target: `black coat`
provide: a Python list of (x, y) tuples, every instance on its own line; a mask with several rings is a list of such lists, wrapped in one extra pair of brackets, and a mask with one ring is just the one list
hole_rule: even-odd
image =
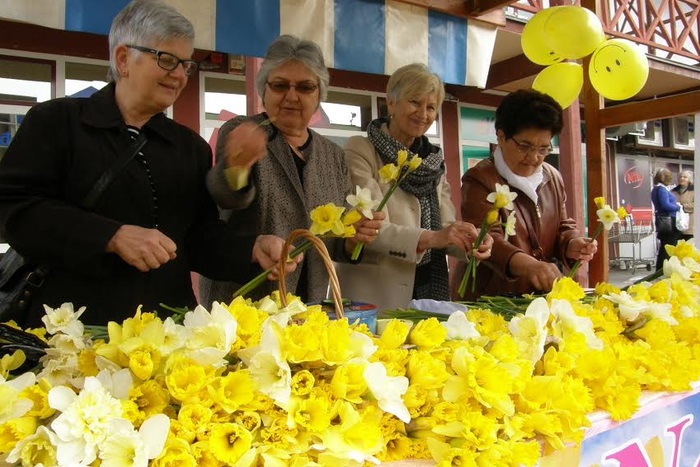
[(138, 305), (144, 305), (144, 311), (155, 309), (160, 302), (173, 306), (193, 307), (196, 303), (192, 289), (190, 270), (214, 277), (245, 282), (251, 277), (250, 257), (254, 236), (226, 236), (226, 225), (219, 220), (217, 209), (205, 186), (205, 178), (212, 161), (210, 147), (199, 135), (159, 113), (150, 119), (142, 129), (148, 140), (142, 151), (150, 166), (158, 200), (158, 229), (177, 243), (177, 258), (154, 270), (143, 274), (116, 255), (104, 252), (109, 241), (123, 223), (153, 229), (153, 197), (149, 180), (142, 164), (133, 159), (100, 198), (92, 213), (78, 207), (96, 180), (132, 143), (114, 97), (115, 86), (111, 84), (87, 99), (62, 98), (35, 105), (27, 114), (0, 164), (0, 229), (11, 246), (26, 257), (49, 265), (52, 271), (28, 312), (26, 324), (37, 325), (44, 313), (42, 303), (56, 308), (65, 302), (88, 307), (82, 318), (85, 323), (100, 324), (132, 316)]

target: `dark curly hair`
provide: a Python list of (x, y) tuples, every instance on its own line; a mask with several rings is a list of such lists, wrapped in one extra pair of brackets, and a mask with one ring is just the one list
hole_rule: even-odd
[(512, 92), (504, 98), (496, 111), (495, 122), (495, 131), (502, 130), (506, 138), (510, 138), (526, 129), (537, 129), (550, 131), (553, 137), (561, 132), (563, 125), (563, 115), (562, 108), (551, 96), (532, 89), (523, 89)]

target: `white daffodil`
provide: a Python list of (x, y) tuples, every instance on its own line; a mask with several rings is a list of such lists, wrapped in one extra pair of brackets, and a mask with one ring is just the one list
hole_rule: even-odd
[(196, 361), (203, 365), (226, 365), (225, 359), (236, 339), (236, 335), (238, 323), (228, 310), (219, 303), (214, 301), (211, 313), (200, 305), (185, 315), (183, 324), (187, 332), (186, 346), (189, 350), (188, 354)]
[(365, 218), (372, 219), (373, 215), (372, 211), (379, 205), (380, 201), (373, 200), (371, 196), (371, 191), (367, 188), (361, 188), (360, 186), (356, 186), (356, 194), (349, 194), (346, 198), (346, 200), (350, 206), (354, 207), (357, 211), (361, 212)]
[(101, 370), (96, 376), (104, 388), (114, 397), (121, 400), (129, 400), (129, 393), (133, 386), (133, 378), (131, 372), (127, 367), (114, 372), (107, 370)]
[(508, 216), (504, 227), (505, 233), (506, 238), (512, 236), (516, 235), (516, 218), (515, 211), (511, 211)]
[(496, 183), (495, 185), (496, 191), (489, 194), (486, 199), (490, 202), (494, 204), (494, 208), (499, 209), (504, 208), (508, 210), (514, 210), (513, 200), (517, 197), (517, 193), (510, 191), (509, 186), (505, 184), (503, 185)]
[(693, 258), (691, 257), (686, 257), (681, 260), (682, 265), (688, 269), (693, 273), (700, 273), (700, 263)]
[(552, 325), (553, 335), (558, 338), (565, 340), (571, 335), (575, 333), (579, 333), (583, 335), (589, 348), (602, 351), (603, 343), (595, 334), (592, 321), (588, 317), (579, 316), (575, 313), (570, 302), (566, 300), (554, 299), (551, 306), (550, 311), (554, 318)]
[(6, 382), (4, 377), (0, 374), (0, 424), (2, 424), (22, 416), (33, 407), (33, 403), (31, 400), (18, 397), (22, 390), (35, 384), (36, 380), (34, 373), (28, 372)]
[(627, 322), (631, 322), (637, 320), (639, 316), (644, 310), (644, 304), (635, 300), (631, 295), (622, 290), (619, 294), (615, 293), (605, 294), (602, 297), (618, 305), (618, 310), (619, 316)]
[(38, 379), (47, 379), (52, 386), (58, 386), (70, 383), (74, 377), (79, 376), (78, 363), (78, 355), (74, 353), (66, 353), (54, 348), (49, 347), (46, 351), (45, 355), (41, 357), (40, 362), (43, 367), (37, 376)]
[(451, 313), (446, 322), (442, 322), (441, 324), (447, 331), (447, 340), (467, 340), (481, 337), (474, 324), (468, 320), (465, 313), (461, 311), (456, 311)]
[(149, 460), (158, 456), (163, 449), (168, 435), (171, 420), (164, 414), (156, 414), (145, 420), (137, 432), (131, 423), (124, 419), (114, 419), (109, 423), (110, 435), (100, 446), (99, 456), (101, 460), (101, 467), (147, 467)]
[(58, 308), (54, 309), (44, 305), (46, 315), (42, 317), (42, 321), (46, 329), (49, 334), (55, 334), (60, 332), (66, 334), (76, 337), (82, 337), (85, 328), (79, 318), (84, 312), (86, 307), (80, 307), (76, 313), (72, 303), (64, 303)]
[(349, 349), (351, 354), (350, 359), (355, 358), (365, 361), (369, 359), (376, 351), (378, 347), (370, 337), (360, 332), (353, 331), (350, 335)]
[(166, 357), (173, 353), (174, 351), (184, 347), (186, 342), (188, 333), (184, 326), (176, 323), (171, 317), (167, 317), (163, 322), (163, 343), (158, 347), (162, 356)]
[(296, 298), (288, 302), (287, 306), (283, 308), (278, 310), (279, 313), (288, 312), (292, 316), (302, 313), (306, 312), (308, 308), (299, 298)]
[(546, 328), (550, 312), (546, 299), (542, 297), (538, 297), (530, 303), (524, 315), (515, 316), (510, 322), (508, 327), (513, 337), (522, 356), (530, 360), (533, 365), (543, 356), (547, 335)]
[(394, 415), (405, 423), (410, 423), (411, 417), (402, 399), (408, 388), (409, 381), (406, 377), (400, 376), (395, 377), (387, 375), (386, 369), (381, 362), (375, 362), (366, 364), (363, 374), (364, 379), (367, 384), (369, 390), (377, 401), (380, 408), (386, 412)]
[(684, 280), (688, 281), (692, 276), (692, 271), (681, 262), (678, 257), (672, 256), (665, 260), (663, 264), (663, 272), (665, 277), (671, 277), (673, 273), (677, 274)]
[(51, 423), (51, 427), (59, 439), (57, 446), (57, 457), (59, 465), (89, 465), (96, 459), (99, 445), (110, 435), (109, 422), (113, 419), (122, 417), (122, 404), (105, 390), (97, 378), (87, 377), (83, 389), (78, 395), (71, 388), (64, 386), (53, 387), (49, 392), (48, 397), (49, 407), (63, 412)]
[(606, 205), (602, 208), (597, 210), (596, 212), (599, 222), (601, 222), (606, 230), (610, 230), (614, 224), (620, 220), (616, 211), (612, 209), (609, 205)]
[(269, 319), (262, 324), (260, 343), (258, 346), (243, 349), (238, 352), (238, 356), (248, 367), (252, 378), (261, 392), (271, 398), (281, 407), (286, 407), (290, 401), (292, 376), (290, 366), (282, 356), (279, 339), (276, 329), (277, 325)]
[(19, 440), (7, 457), (6, 461), (14, 465), (19, 462), (22, 466), (45, 467), (52, 467), (57, 465), (56, 452), (56, 448), (58, 441), (57, 435), (44, 426), (39, 426), (34, 434)]

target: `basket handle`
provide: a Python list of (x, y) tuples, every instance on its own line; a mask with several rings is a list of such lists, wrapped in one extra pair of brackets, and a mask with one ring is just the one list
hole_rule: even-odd
[(284, 266), (293, 243), (297, 238), (302, 237), (311, 242), (320, 255), (327, 270), (334, 300), (335, 310), (337, 319), (344, 319), (344, 311), (339, 283), (333, 264), (327, 249), (323, 241), (306, 229), (298, 229), (291, 232), (286, 240), (278, 263), (280, 300), (283, 307), (287, 307), (286, 294), (286, 289), (285, 270)]

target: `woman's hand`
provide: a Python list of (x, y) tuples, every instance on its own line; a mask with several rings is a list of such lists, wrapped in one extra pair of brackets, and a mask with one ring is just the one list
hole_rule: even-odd
[(513, 255), (510, 260), (508, 266), (510, 275), (520, 278), (526, 278), (535, 290), (546, 292), (551, 291), (554, 281), (562, 276), (560, 271), (556, 264), (538, 260), (522, 252), (518, 252)]
[(589, 238), (581, 237), (570, 240), (566, 250), (566, 257), (583, 262), (587, 262), (591, 260), (597, 251), (597, 241)]
[[(259, 235), (256, 239), (252, 252), (252, 261), (258, 263), (263, 270), (272, 268), (272, 272), (268, 276), (268, 280), (277, 280), (279, 277), (279, 260), (284, 246), (285, 240), (275, 235)], [(293, 272), (303, 260), (304, 254), (300, 254), (286, 262), (284, 266), (284, 270), (285, 274)]]
[(490, 234), (486, 234), (477, 250), (473, 251), (473, 255), (477, 260), (482, 261), (487, 259), (491, 256), (493, 243), (494, 243), (493, 239)]
[[(420, 254), (429, 249), (434, 248), (445, 248), (451, 244), (468, 254), (471, 253), (474, 247), (474, 243), (478, 235), (478, 231), (473, 224), (465, 222), (457, 221), (438, 231), (433, 231), (427, 230), (422, 233), (418, 241), (417, 252)], [(479, 248), (480, 254), (489, 250), (493, 242), (489, 235), (489, 242), (486, 248)], [(487, 257), (490, 256), (490, 251)]]
[(106, 251), (110, 253), (114, 253), (121, 257), (125, 262), (143, 272), (158, 268), (169, 261), (175, 259), (177, 246), (174, 241), (164, 234), (156, 229), (149, 229), (132, 225), (122, 225), (107, 244)]
[(375, 240), (379, 234), (382, 222), (386, 216), (385, 212), (377, 211), (373, 211), (373, 218), (369, 219), (364, 217), (359, 221), (354, 224), (356, 233), (353, 237), (346, 239), (345, 246), (346, 251), (350, 254), (354, 248), (358, 243), (369, 244)]
[(226, 140), (224, 148), (224, 154), (226, 158), (226, 164), (227, 168), (238, 167), (249, 169), (267, 153), (267, 133), (258, 125), (252, 122), (244, 122), (226, 135)]

